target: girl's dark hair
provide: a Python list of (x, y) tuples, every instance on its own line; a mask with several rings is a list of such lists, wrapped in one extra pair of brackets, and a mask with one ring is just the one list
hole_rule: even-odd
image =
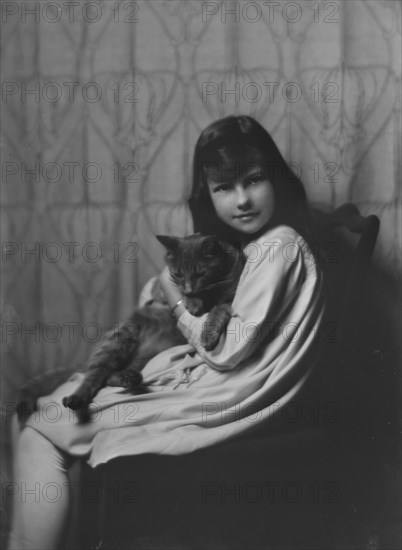
[(207, 183), (207, 179), (221, 178), (234, 173), (236, 169), (241, 169), (251, 164), (260, 166), (273, 186), (275, 198), (275, 213), (270, 225), (275, 226), (282, 224), (291, 226), (309, 242), (313, 241), (311, 218), (303, 185), (290, 169), (270, 135), (258, 122), (249, 116), (229, 116), (213, 123), (203, 130), (196, 144), (193, 161), (193, 182), (191, 195), (188, 202), (193, 219), (194, 231), (204, 234), (216, 233), (230, 241), (237, 240), (233, 231), (217, 217), (211, 200)]

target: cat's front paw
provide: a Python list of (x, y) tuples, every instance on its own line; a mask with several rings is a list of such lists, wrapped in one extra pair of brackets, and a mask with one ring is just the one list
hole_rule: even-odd
[(230, 304), (220, 304), (212, 309), (208, 315), (206, 322), (204, 324), (201, 339), (201, 343), (207, 351), (214, 349), (219, 342), (220, 336), (224, 333), (232, 315), (232, 309)]
[(189, 313), (195, 316), (200, 316), (203, 312), (203, 303), (201, 299), (199, 298), (186, 298), (185, 301), (185, 306)]
[(206, 351), (210, 351), (216, 347), (219, 342), (221, 334), (217, 328), (215, 327), (208, 326), (208, 323), (205, 323), (201, 336), (201, 344), (205, 349)]
[(137, 371), (132, 370), (128, 370), (112, 374), (108, 379), (107, 385), (112, 386), (123, 387), (129, 389), (134, 389), (141, 385), (143, 378), (141, 373)]

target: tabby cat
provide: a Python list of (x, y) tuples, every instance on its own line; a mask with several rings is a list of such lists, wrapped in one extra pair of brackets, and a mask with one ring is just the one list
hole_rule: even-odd
[[(108, 385), (123, 387), (136, 394), (147, 392), (142, 382), (141, 370), (151, 358), (170, 347), (187, 343), (184, 337), (176, 326), (177, 321), (171, 317), (170, 308), (156, 279), (153, 290), (153, 299), (149, 300), (143, 307), (137, 308), (128, 320), (116, 330), (107, 332), (103, 340), (90, 356), (87, 366), (88, 371), (82, 385), (72, 394), (63, 398), (63, 405), (77, 411), (80, 419), (84, 421), (88, 420), (88, 406), (100, 389)], [(243, 253), (235, 247), (213, 235), (196, 234), (183, 238), (161, 235), (157, 237), (167, 250), (165, 259), (172, 277), (184, 297), (184, 305), (189, 312), (197, 317), (209, 311), (201, 341), (207, 351), (215, 348), (231, 317), (232, 312), (231, 305), (245, 261)]]

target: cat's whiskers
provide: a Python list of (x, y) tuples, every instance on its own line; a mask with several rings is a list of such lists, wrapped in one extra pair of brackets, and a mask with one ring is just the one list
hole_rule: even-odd
[(203, 286), (202, 290), (207, 290), (218, 287), (222, 285), (228, 284), (233, 281), (230, 280), (232, 279), (227, 279), (215, 283), (211, 283), (210, 285)]

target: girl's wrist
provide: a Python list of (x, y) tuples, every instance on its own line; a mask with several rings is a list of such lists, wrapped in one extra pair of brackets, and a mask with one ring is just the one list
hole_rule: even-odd
[[(184, 304), (184, 299), (178, 287), (171, 278), (170, 273), (167, 266), (162, 272), (160, 276), (160, 283), (166, 299), (168, 303), (171, 308), (171, 314), (176, 317), (181, 315), (185, 309)], [(182, 299), (183, 303), (179, 303)]]
[(178, 319), (186, 309), (184, 299), (180, 299), (171, 309), (171, 316), (174, 318)]

